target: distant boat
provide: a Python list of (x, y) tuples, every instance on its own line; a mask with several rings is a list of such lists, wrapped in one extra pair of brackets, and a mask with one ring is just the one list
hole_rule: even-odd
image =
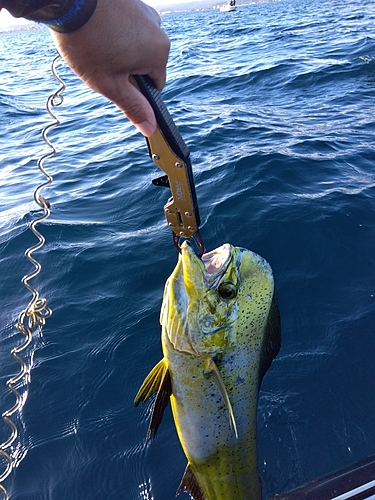
[(236, 10), (236, 6), (235, 4), (236, 0), (228, 0), (227, 4), (224, 5), (220, 7), (220, 11), (223, 12), (229, 12), (234, 11)]

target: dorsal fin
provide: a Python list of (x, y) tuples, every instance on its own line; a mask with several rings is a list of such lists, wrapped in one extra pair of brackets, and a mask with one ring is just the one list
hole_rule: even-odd
[(191, 496), (195, 500), (206, 500), (200, 487), (191, 468), (189, 463), (186, 468), (180, 484), (178, 489), (175, 495), (179, 495), (183, 491), (187, 491)]
[(229, 396), (222, 378), (213, 358), (207, 357), (205, 361), (205, 374), (212, 375), (216, 384), (219, 389), (224, 402), (226, 406), (228, 412), (228, 416), (231, 428), (233, 429), (237, 440), (238, 436), (237, 428), (233, 411), (230, 401)]
[(274, 295), (271, 305), (267, 322), (262, 348), (259, 373), (259, 385), (260, 385), (264, 376), (271, 364), (273, 360), (277, 355), (280, 349), (281, 340), (280, 314), (277, 302)]
[(147, 376), (141, 386), (134, 400), (134, 405), (137, 406), (141, 402), (143, 403), (147, 401), (152, 394), (158, 390), (163, 380), (167, 366), (166, 360), (162, 359), (151, 371)]
[(158, 429), (163, 417), (164, 411), (167, 406), (171, 396), (172, 392), (171, 380), (170, 375), (168, 368), (166, 368), (163, 375), (154, 404), (151, 418), (147, 435), (147, 438), (155, 438)]

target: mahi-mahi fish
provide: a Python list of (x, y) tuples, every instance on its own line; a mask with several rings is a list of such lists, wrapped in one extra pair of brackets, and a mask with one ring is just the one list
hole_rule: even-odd
[(225, 244), (199, 258), (186, 240), (182, 245), (178, 263), (166, 284), (161, 312), (163, 358), (146, 377), (135, 399), (135, 405), (148, 399), (153, 393), (157, 392), (147, 436), (155, 436), (165, 408), (170, 400), (177, 432), (188, 463), (177, 493), (187, 491), (194, 500), (261, 500), (261, 488), (257, 466), (256, 433), (256, 413), (259, 388), (263, 377), (280, 348), (280, 320), (274, 292), (274, 282), (271, 267), (262, 257), (246, 249)]

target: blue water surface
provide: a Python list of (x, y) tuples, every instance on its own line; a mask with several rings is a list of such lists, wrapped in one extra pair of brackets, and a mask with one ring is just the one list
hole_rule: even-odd
[[(202, 222), (202, 234), (208, 250), (227, 242), (251, 249), (266, 258), (273, 267), (282, 319), (282, 348), (262, 383), (258, 411), (259, 467), (265, 499), (375, 453), (375, 0), (282, 0), (240, 6), (235, 13), (223, 14), (216, 9), (163, 15), (163, 25), (172, 40), (167, 82), (163, 96), (191, 151)], [(57, 69), (67, 84), (63, 106), (57, 110), (61, 125), (49, 134), (59, 153), (44, 165), (55, 181), (43, 193), (53, 206), (49, 220), (39, 226), (47, 242), (37, 254), (43, 270), (33, 282), (54, 312), (41, 332), (37, 332), (24, 356), (30, 368), (19, 387), (25, 405), (14, 418), (20, 432), (11, 449), (16, 466), (5, 483), (12, 500), (151, 500), (173, 500), (186, 463), (168, 410), (154, 442), (147, 447), (145, 439), (152, 402), (135, 409), (132, 400), (147, 373), (161, 357), (159, 315), (164, 284), (178, 260), (162, 211), (169, 192), (150, 183), (159, 172), (149, 158), (144, 139), (110, 102), (88, 90), (62, 62)], [(32, 297), (19, 280), (34, 267), (24, 258), (25, 249), (37, 242), (27, 225), (41, 213), (33, 200), (33, 189), (44, 180), (37, 167), (37, 159), (48, 150), (41, 138), (41, 129), (51, 121), (45, 109), (46, 98), (59, 87), (48, 69), (56, 53), (47, 30), (2, 34), (0, 38), (0, 298), (0, 412), (15, 404), (4, 383), (20, 369), (9, 351), (23, 341), (15, 326), (18, 315)], [(9, 438), (9, 427), (0, 423), (0, 443)]]

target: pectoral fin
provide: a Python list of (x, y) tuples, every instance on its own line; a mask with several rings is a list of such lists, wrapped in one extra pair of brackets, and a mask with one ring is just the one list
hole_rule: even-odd
[(166, 360), (162, 359), (151, 371), (147, 376), (140, 388), (134, 400), (134, 405), (137, 406), (140, 402), (144, 403), (150, 398), (152, 394), (158, 390), (160, 386), (165, 375), (166, 370), (168, 369)]
[(207, 357), (205, 361), (205, 373), (208, 375), (212, 375), (215, 382), (220, 392), (227, 409), (230, 424), (234, 431), (237, 440), (238, 436), (237, 428), (232, 407), (230, 401), (226, 388), (220, 373), (215, 362), (211, 357)]
[(158, 428), (162, 420), (165, 408), (166, 408), (170, 399), (172, 392), (171, 382), (169, 370), (166, 369), (157, 394), (155, 401), (151, 418), (148, 431), (147, 438), (151, 437), (155, 438)]
[(175, 495), (179, 495), (183, 491), (187, 491), (191, 496), (195, 500), (206, 500), (200, 487), (197, 481), (189, 463), (186, 468), (182, 479), (178, 489)]
[(153, 393), (157, 391), (157, 395), (154, 404), (151, 418), (147, 435), (147, 438), (155, 437), (163, 416), (165, 409), (168, 404), (170, 396), (172, 392), (170, 376), (167, 363), (165, 359), (163, 359), (155, 366), (147, 376), (137, 394), (134, 401), (134, 405), (137, 406), (140, 402), (145, 403)]

